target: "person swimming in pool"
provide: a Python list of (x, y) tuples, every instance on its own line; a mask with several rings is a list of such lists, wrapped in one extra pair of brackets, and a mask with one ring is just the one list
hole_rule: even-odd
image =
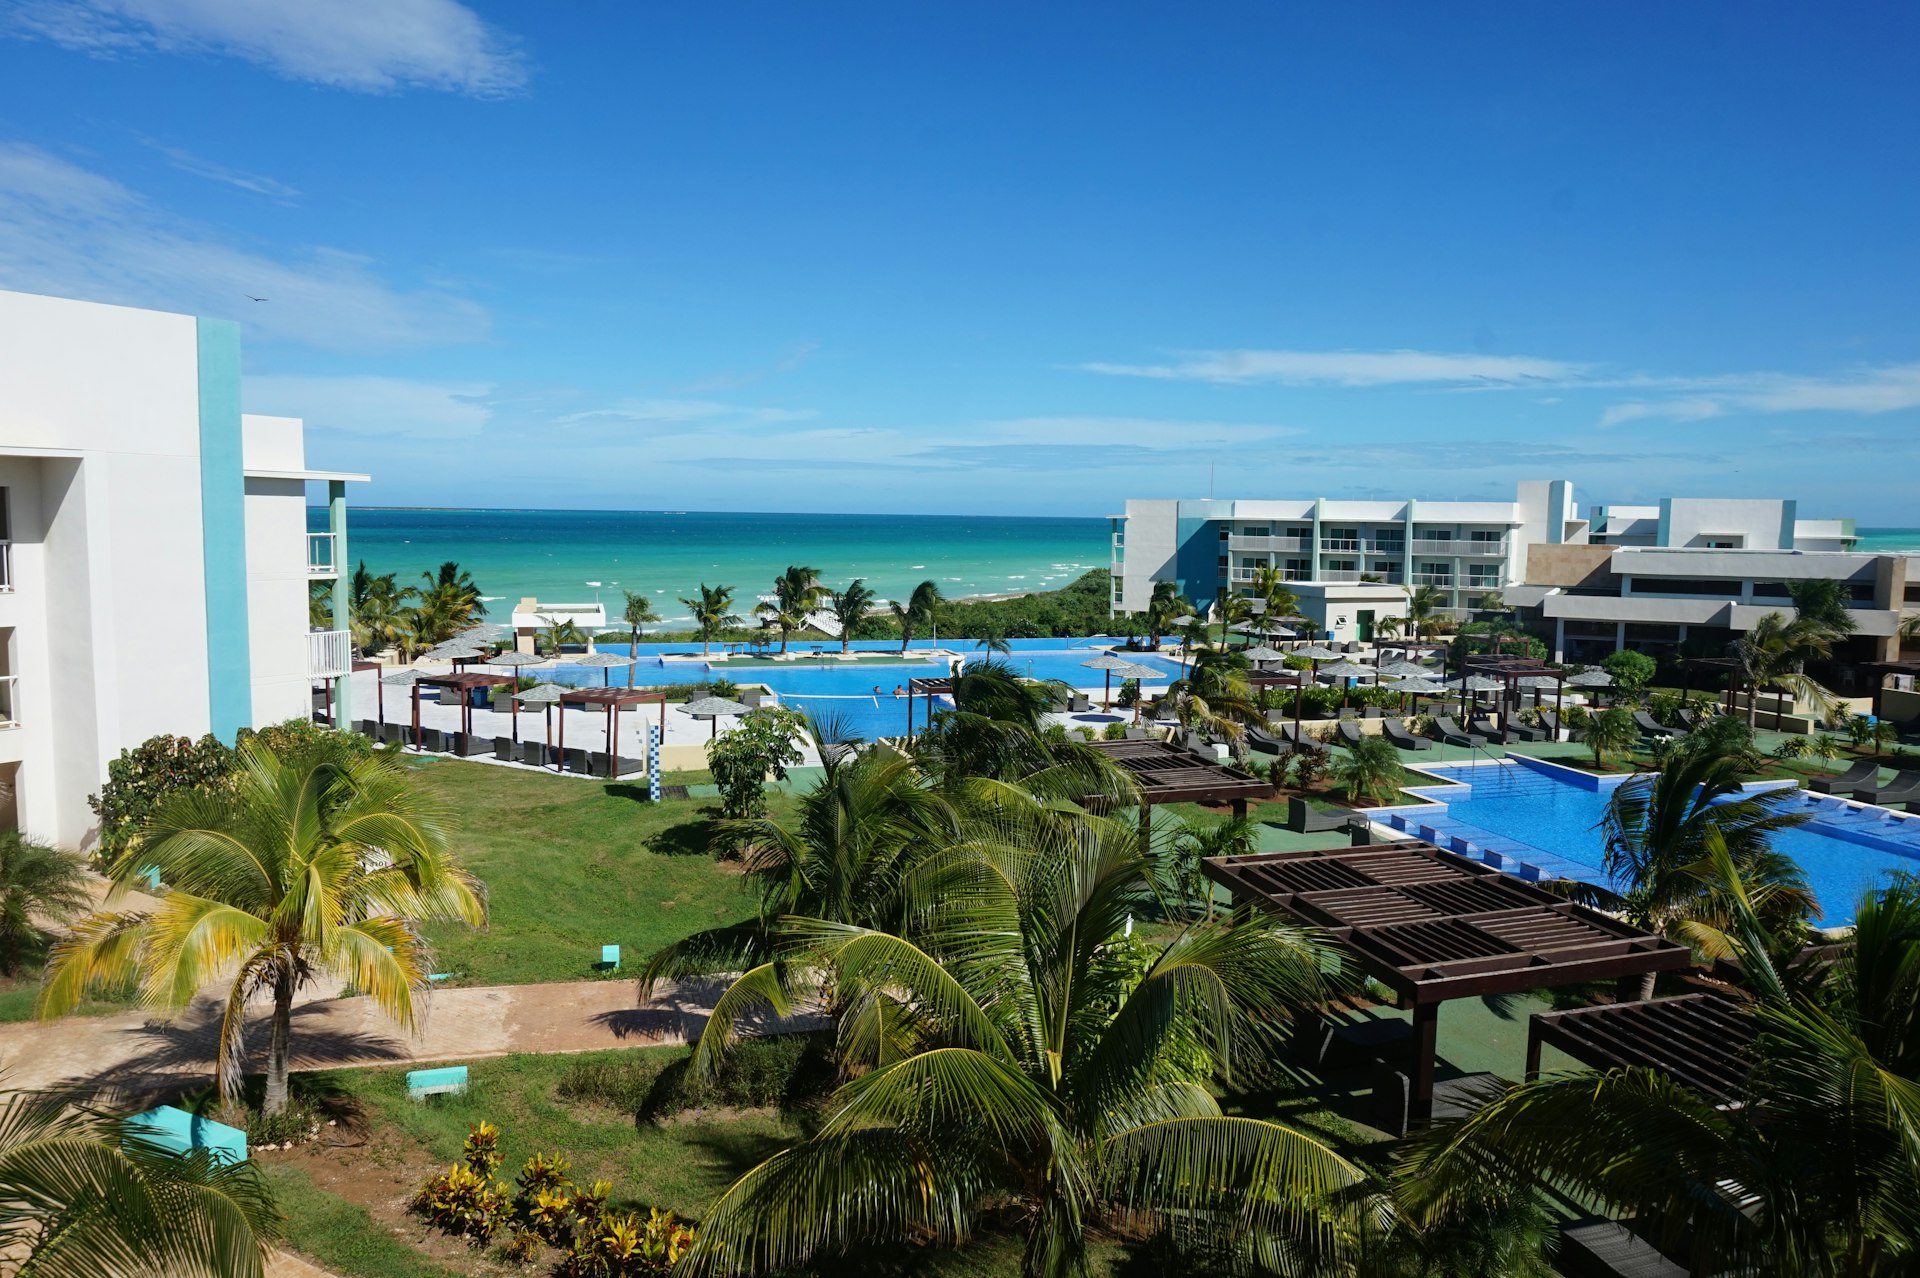
[(896, 685), (892, 695), (896, 700), (905, 696), (904, 688), (900, 685)]
[(882, 687), (879, 685), (875, 685), (872, 691), (873, 695), (877, 697), (884, 695)]

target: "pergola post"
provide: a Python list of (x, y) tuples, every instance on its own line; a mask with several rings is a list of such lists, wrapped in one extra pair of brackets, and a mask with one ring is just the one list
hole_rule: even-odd
[(421, 732), (420, 687), (417, 681), (411, 686), (412, 698), (412, 740), (413, 748), (418, 752), (421, 748), (420, 740)]
[(1537, 1081), (1541, 1069), (1543, 1044), (1540, 1037), (1537, 1018), (1529, 1016), (1529, 1022), (1524, 1081), (1530, 1083)]
[(1412, 1075), (1410, 1080), (1409, 1119), (1412, 1125), (1425, 1126), (1432, 1120), (1437, 1050), (1437, 1027), (1440, 1002), (1415, 1003), (1412, 1014), (1413, 1041), (1412, 1046)]

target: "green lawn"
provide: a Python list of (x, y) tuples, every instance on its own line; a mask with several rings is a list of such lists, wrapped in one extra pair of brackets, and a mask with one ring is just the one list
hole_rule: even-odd
[[(603, 944), (618, 943), (629, 963), (695, 931), (750, 916), (756, 905), (752, 886), (732, 868), (718, 864), (706, 849), (707, 828), (718, 807), (708, 799), (647, 801), (644, 781), (600, 782), (449, 760), (426, 760), (416, 766), (421, 787), (446, 807), (454, 847), (462, 862), (487, 884), (491, 922), (483, 931), (445, 923), (428, 928), (441, 971), (457, 973), (462, 984), (528, 983), (589, 977)], [(769, 794), (771, 810), (780, 812), (793, 802), (789, 795)], [(682, 783), (704, 779), (705, 773), (667, 778)]]

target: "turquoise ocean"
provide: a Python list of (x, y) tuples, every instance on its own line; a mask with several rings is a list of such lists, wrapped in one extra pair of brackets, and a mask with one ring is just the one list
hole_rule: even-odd
[[(1109, 563), (1109, 529), (1103, 518), (1061, 518), (380, 508), (368, 507), (349, 511), (349, 558), (377, 574), (395, 572), (403, 584), (419, 584), (421, 574), (450, 559), (459, 562), (488, 598), (489, 615), (503, 618), (522, 596), (548, 603), (600, 602), (617, 618), (627, 589), (648, 593), (669, 627), (690, 619), (678, 599), (692, 596), (698, 584), (731, 586), (743, 616), (787, 565), (813, 566), (832, 589), (861, 577), (884, 599), (903, 599), (923, 580), (934, 580), (947, 598), (1054, 589)], [(324, 509), (309, 510), (311, 528), (325, 531)]]
[(1856, 550), (1868, 553), (1879, 553), (1903, 551), (1920, 553), (1920, 528), (1857, 528)]

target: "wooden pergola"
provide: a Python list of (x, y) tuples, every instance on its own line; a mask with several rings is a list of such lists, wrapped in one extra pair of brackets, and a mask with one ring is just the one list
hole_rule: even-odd
[(607, 686), (599, 688), (588, 687), (571, 689), (561, 694), (559, 701), (561, 707), (558, 749), (561, 769), (565, 768), (565, 706), (570, 705), (604, 709), (607, 716), (607, 775), (610, 780), (617, 776), (619, 761), (618, 738), (618, 718), (621, 708), (649, 704), (659, 704), (661, 736), (665, 740), (667, 696), (664, 690)]
[(934, 709), (934, 697), (939, 696), (951, 696), (953, 692), (953, 682), (951, 676), (910, 678), (907, 687), (907, 720), (906, 735), (912, 737), (914, 729), (914, 697), (923, 695), (926, 699), (926, 722), (930, 724)]
[[(1463, 659), (1463, 675), (1474, 675), (1502, 681), (1505, 685), (1501, 695), (1501, 727), (1506, 727), (1508, 714), (1520, 707), (1523, 690), (1517, 685), (1520, 679), (1549, 678), (1557, 681), (1555, 710), (1557, 716), (1562, 710), (1566, 672), (1529, 657), (1494, 654), (1475, 654)], [(1541, 689), (1534, 690), (1534, 707), (1539, 709)]]
[(1241, 769), (1206, 760), (1186, 750), (1162, 741), (1120, 740), (1088, 743), (1130, 774), (1139, 791), (1143, 828), (1153, 805), (1178, 802), (1229, 802), (1236, 817), (1245, 817), (1249, 799), (1273, 797), (1273, 785)]
[(1739, 1003), (1715, 994), (1700, 993), (1636, 1002), (1618, 1003), (1533, 1015), (1529, 1024), (1526, 1076), (1530, 1082), (1540, 1074), (1542, 1047), (1550, 1044), (1575, 1060), (1598, 1069), (1649, 1068), (1665, 1073), (1677, 1082), (1718, 1105), (1742, 1097), (1753, 1063), (1757, 1026), (1752, 1016)]
[[(447, 674), (419, 676), (412, 687), (413, 731), (415, 749), (419, 749), (420, 733), (420, 690), (424, 685), (457, 690), (460, 699), (461, 731), (463, 736), (470, 737), (472, 733), (472, 691), (476, 689), (512, 685), (517, 686), (517, 676), (471, 671), (457, 671)], [(515, 733), (517, 737), (517, 701), (513, 706)]]
[(1207, 859), (1203, 868), (1209, 879), (1228, 887), (1236, 905), (1246, 902), (1324, 929), (1351, 951), (1365, 972), (1394, 991), (1401, 1006), (1412, 1010), (1413, 1062), (1409, 1091), (1410, 1117), (1425, 1124), (1433, 1115), (1438, 1008), (1451, 999), (1503, 995), (1680, 969), (1693, 963), (1688, 948), (1547, 892), (1538, 886), (1421, 841)]

